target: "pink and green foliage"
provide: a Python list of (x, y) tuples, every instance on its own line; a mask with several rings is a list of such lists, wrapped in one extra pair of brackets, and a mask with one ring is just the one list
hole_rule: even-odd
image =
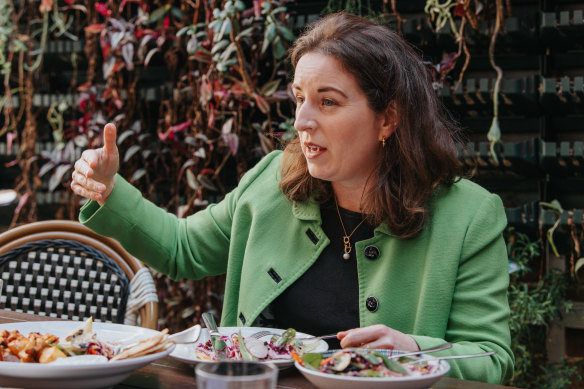
[[(0, 62), (4, 82), (0, 136), (11, 146), (18, 146), (19, 152), (9, 166), (19, 166), (21, 173), (15, 185), (20, 201), (11, 225), (38, 220), (36, 193), (68, 192), (73, 165), (84, 149), (101, 147), (103, 126), (111, 121), (117, 125), (121, 164), (120, 173), (156, 203), (181, 217), (192, 213), (221, 198), (258, 159), (278, 146), (279, 138), (293, 137), (293, 104), (288, 85), (287, 50), (295, 37), (290, 28), (285, 0), (222, 1), (136, 0), (44, 0), (40, 2), (9, 2), (1, 9), (2, 39)], [(158, 277), (159, 289), (164, 295), (160, 313), (174, 330), (187, 325), (205, 310), (218, 308), (208, 297), (209, 291), (217, 291), (222, 280), (211, 280), (196, 284), (188, 282), (173, 283), (163, 277)], [(70, 66), (72, 75), (57, 91), (41, 82), (50, 74), (61, 73), (59, 66)], [(63, 204), (56, 217), (75, 219), (82, 199), (69, 195), (68, 204)], [(83, 50), (50, 56), (48, 47), (78, 41)], [(36, 96), (58, 93), (57, 100), (48, 105), (35, 103)], [(201, 291), (199, 295), (176, 293), (187, 289)]]

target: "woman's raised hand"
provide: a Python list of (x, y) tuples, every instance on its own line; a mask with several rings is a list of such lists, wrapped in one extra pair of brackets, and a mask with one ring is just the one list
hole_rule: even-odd
[(71, 189), (78, 195), (94, 200), (102, 206), (111, 193), (115, 184), (115, 179), (119, 166), (119, 155), (116, 143), (116, 134), (117, 130), (115, 124), (107, 123), (104, 129), (104, 147), (97, 149), (85, 150), (82, 154), (81, 158), (75, 163), (75, 169), (72, 175)]
[(418, 351), (419, 347), (415, 340), (410, 336), (381, 324), (366, 327), (353, 329), (339, 332), (337, 336), (340, 340), (340, 344), (342, 348), (353, 347), (387, 349), (394, 349), (406, 351)]

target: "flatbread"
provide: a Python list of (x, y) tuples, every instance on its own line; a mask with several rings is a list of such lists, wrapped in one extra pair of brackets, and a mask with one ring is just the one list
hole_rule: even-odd
[(110, 361), (122, 360), (124, 359), (133, 358), (150, 354), (168, 349), (173, 344), (168, 334), (168, 329), (164, 329), (164, 330), (155, 335), (150, 338), (141, 341), (133, 347), (129, 348), (114, 356)]

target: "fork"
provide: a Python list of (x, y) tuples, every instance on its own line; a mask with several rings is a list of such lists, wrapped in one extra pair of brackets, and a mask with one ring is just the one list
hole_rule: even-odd
[[(263, 330), (250, 335), (249, 337), (257, 339), (270, 335), (272, 336), (275, 335), (277, 336), (282, 335), (270, 331), (264, 330)], [(312, 340), (323, 339), (336, 338), (337, 334), (335, 333), (333, 334), (329, 334), (320, 336), (312, 337), (307, 337), (295, 338), (298, 340)]]
[(406, 365), (413, 365), (434, 360), (457, 359), (468, 358), (481, 357), (490, 356), (495, 354), (495, 351), (492, 351), (483, 353), (475, 354), (455, 355), (447, 356), (443, 356), (428, 358), (421, 358), (407, 363)]

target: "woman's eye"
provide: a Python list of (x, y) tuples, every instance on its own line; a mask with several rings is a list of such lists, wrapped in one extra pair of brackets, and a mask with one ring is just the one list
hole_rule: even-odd
[(304, 100), (303, 97), (299, 96), (297, 96), (295, 97), (296, 101), (297, 104), (301, 104)]
[(324, 99), (323, 101), (323, 105), (328, 106), (333, 106), (337, 104), (332, 100), (328, 99)]

